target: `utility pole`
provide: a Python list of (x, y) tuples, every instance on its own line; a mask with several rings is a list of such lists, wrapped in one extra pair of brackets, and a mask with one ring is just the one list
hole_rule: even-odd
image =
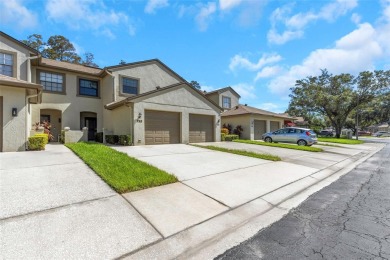
[(357, 141), (358, 139), (358, 126), (359, 128), (358, 119), (358, 108), (356, 111), (356, 124), (355, 129), (356, 127), (356, 134), (355, 132), (356, 138)]

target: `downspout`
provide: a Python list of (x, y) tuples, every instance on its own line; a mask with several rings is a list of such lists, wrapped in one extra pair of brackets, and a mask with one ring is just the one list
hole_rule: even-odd
[(36, 59), (42, 57), (39, 55), (37, 56), (35, 56), (27, 57), (28, 62), (27, 63), (27, 80), (28, 82), (32, 82), (31, 79), (31, 61), (32, 59)]
[[(32, 59), (36, 59), (41, 57), (41, 55), (36, 55), (38, 56), (34, 56), (28, 57), (26, 58), (28, 62), (27, 63), (27, 81), (31, 83), (32, 82), (31, 71), (31, 61)], [(30, 108), (29, 99), (34, 97), (38, 97), (42, 92), (42, 90), (38, 90), (37, 93), (32, 95), (26, 96), (25, 105), (27, 106), (27, 110), (25, 114), (25, 122), (27, 122), (28, 113), (30, 112)], [(27, 127), (26, 126), (25, 131), (26, 140), (28, 140), (28, 131), (29, 127)], [(27, 141), (25, 144), (25, 148), (27, 151), (28, 146)]]
[[(26, 107), (27, 105), (27, 110), (25, 114), (25, 121), (26, 123), (28, 118), (27, 118), (30, 111), (30, 105), (29, 100), (30, 98), (39, 97), (37, 96), (41, 95), (42, 91), (41, 89), (37, 89), (37, 93), (35, 94), (26, 96), (25, 103)], [(26, 126), (25, 131), (26, 140), (28, 140), (28, 134), (29, 136), (28, 130), (29, 128), (27, 127)], [(27, 141), (25, 144), (25, 148), (27, 151), (28, 145)]]

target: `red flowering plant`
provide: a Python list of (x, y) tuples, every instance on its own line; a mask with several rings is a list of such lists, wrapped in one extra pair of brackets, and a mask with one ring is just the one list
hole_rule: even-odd
[(54, 138), (54, 137), (51, 133), (50, 128), (51, 130), (51, 124), (47, 121), (46, 120), (42, 122), (38, 122), (33, 125), (34, 130), (37, 131), (41, 129), (42, 127), (44, 130), (44, 134), (47, 134), (48, 136), (48, 141), (52, 141)]

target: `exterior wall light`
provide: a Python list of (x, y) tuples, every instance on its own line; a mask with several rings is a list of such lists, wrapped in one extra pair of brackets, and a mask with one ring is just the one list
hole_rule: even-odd
[(18, 115), (17, 108), (12, 108), (12, 117), (17, 117)]

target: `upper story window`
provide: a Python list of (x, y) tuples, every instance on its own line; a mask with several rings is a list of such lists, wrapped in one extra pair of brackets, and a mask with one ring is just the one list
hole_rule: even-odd
[(79, 82), (79, 95), (89, 96), (94, 97), (99, 97), (99, 94), (98, 81), (94, 80), (82, 79), (80, 77)]
[(132, 94), (136, 95), (138, 94), (139, 80), (135, 79), (127, 78), (123, 77), (122, 80), (122, 93), (127, 94)]
[(13, 72), (14, 62), (13, 55), (11, 54), (0, 52), (0, 74), (5, 75), (11, 77), (13, 77)]
[(228, 97), (223, 96), (222, 99), (222, 107), (225, 108), (230, 109), (231, 107), (231, 99), (232, 98)]
[(51, 72), (46, 72), (41, 71), (39, 74), (40, 84), (43, 85), (43, 89), (46, 91), (55, 92), (64, 92), (64, 75)]

